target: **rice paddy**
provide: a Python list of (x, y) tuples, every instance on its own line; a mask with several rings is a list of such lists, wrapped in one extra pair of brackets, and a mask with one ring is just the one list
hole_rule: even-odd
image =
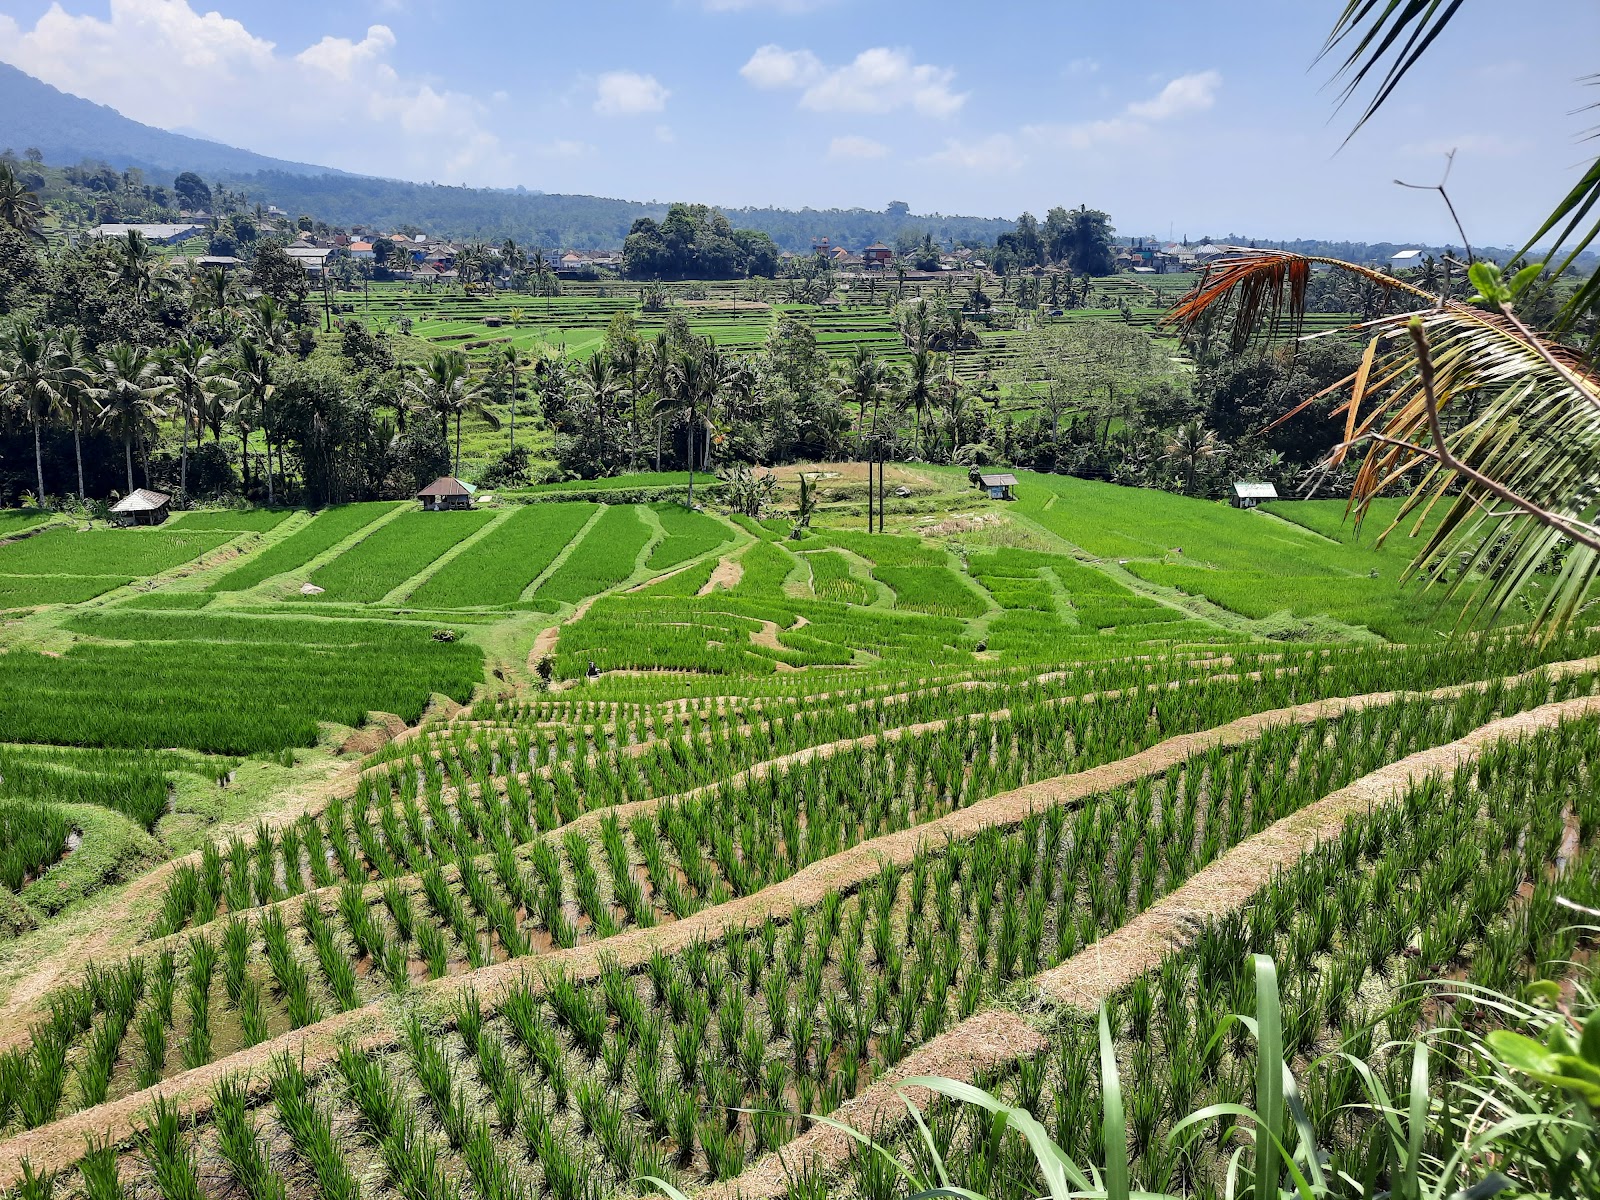
[[(0, 575), (43, 596), (0, 637), (0, 914), (20, 914), (9, 1048), (0, 1054), (0, 1142), (29, 1147), (0, 1183), (24, 1192), (51, 1171), (57, 1196), (362, 1200), (604, 1200), (653, 1175), (682, 1190), (886, 1200), (897, 1194), (860, 1155), (808, 1160), (768, 1188), (777, 1155), (881, 1085), (1001, 1018), (1030, 1028), (1033, 1048), (945, 1066), (1026, 1106), (1064, 1147), (1093, 1156), (1099, 1112), (1094, 1032), (1079, 991), (1104, 978), (1110, 1044), (1127, 1081), (1129, 1160), (1140, 1184), (1210, 1194), (1228, 1170), (1217, 1139), (1167, 1137), (1193, 1108), (1250, 1101), (1248, 1046), (1212, 1031), (1253, 1004), (1248, 954), (1272, 953), (1284, 983), (1284, 1039), (1316, 1118), (1333, 1121), (1351, 1080), (1315, 1065), (1342, 1044), (1382, 1059), (1385, 1043), (1454, 1017), (1430, 980), (1445, 976), (1513, 990), (1587, 947), (1554, 900), (1600, 901), (1600, 637), (1583, 630), (1538, 646), (1504, 632), (1447, 640), (1395, 578), (1403, 556), (1351, 535), (1329, 505), (1250, 512), (1026, 474), (1015, 505), (982, 502), (933, 470), (932, 505), (870, 536), (844, 499), (798, 532), (786, 515), (757, 521), (657, 500), (641, 478), (436, 514), (385, 503), (307, 513), (191, 512), (156, 530), (48, 531), (0, 548)], [(967, 1171), (1029, 1169), (1013, 1135), (974, 1138), (956, 1107), (931, 1105), (927, 1134)], [(46, 943), (62, 918), (105, 925), (85, 963)], [(1171, 904), (1186, 913), (1180, 934), (1133, 952), (1122, 948)], [(1320, 622), (1284, 638), (1282, 614)]]

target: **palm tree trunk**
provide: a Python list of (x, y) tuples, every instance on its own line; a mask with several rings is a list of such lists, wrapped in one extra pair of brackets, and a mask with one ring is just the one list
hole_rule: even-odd
[(688, 441), (687, 454), (689, 472), (688, 491), (688, 508), (693, 509), (693, 500), (695, 465), (695, 425), (697, 414), (695, 409), (691, 404), (688, 426), (686, 433)]
[(33, 436), (36, 466), (37, 486), (37, 501), (40, 507), (43, 507), (45, 494), (42, 461), (40, 421), (36, 418), (33, 422)]
[(189, 431), (189, 412), (186, 408), (181, 414), (182, 432), (182, 446), (180, 462), (180, 493), (187, 499), (187, 470)]
[(242, 489), (248, 494), (250, 482), (250, 464), (248, 444), (249, 430), (247, 426), (241, 426), (241, 471)]
[(273, 459), (272, 455), (273, 447), (272, 436), (269, 429), (264, 431), (264, 435), (266, 442), (266, 459), (265, 463), (266, 479), (269, 506), (275, 505)]
[(452, 472), (455, 476), (459, 474), (459, 469), (462, 415), (458, 412), (455, 418), (455, 451)]
[(81, 438), (80, 423), (76, 413), (74, 411), (73, 431), (75, 456), (78, 486), (78, 497), (81, 504), (86, 499), (84, 482), (83, 463), (81, 448)]
[(132, 446), (132, 431), (125, 433), (124, 440), (127, 493), (131, 494), (135, 489), (133, 473)]

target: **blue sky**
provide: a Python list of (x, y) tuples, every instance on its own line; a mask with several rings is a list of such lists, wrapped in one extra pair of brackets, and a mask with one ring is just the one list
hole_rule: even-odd
[(58, 0), (0, 0), (0, 59), (135, 118), (279, 156), (409, 179), (731, 205), (872, 206), (903, 198), (916, 210), (1003, 215), (1081, 202), (1110, 211), (1121, 233), (1455, 241), (1438, 197), (1395, 187), (1395, 178), (1434, 183), (1455, 147), (1451, 192), (1475, 242), (1517, 242), (1595, 153), (1581, 138), (1600, 114), (1574, 112), (1600, 95), (1580, 84), (1600, 43), (1600, 5), (1591, 0), (1472, 1), (1387, 111), (1340, 151), (1353, 114), (1334, 114), (1329, 67), (1313, 61), (1341, 0), (987, 0), (585, 0), (272, 0)]

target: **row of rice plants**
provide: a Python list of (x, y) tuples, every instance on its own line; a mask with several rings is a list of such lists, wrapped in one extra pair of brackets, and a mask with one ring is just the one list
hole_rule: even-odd
[(366, 603), (375, 602), (409, 578), (416, 575), (460, 541), (481, 528), (495, 515), (487, 510), (462, 512), (406, 512), (382, 525), (333, 560), (312, 573), (311, 582), (325, 590), (309, 599)]
[(591, 503), (529, 505), (512, 514), (507, 520), (435, 572), (407, 598), (408, 602), (445, 608), (512, 605), (578, 533), (599, 508)]
[(391, 502), (366, 502), (335, 507), (316, 514), (309, 524), (276, 543), (249, 557), (241, 566), (234, 568), (211, 585), (211, 592), (229, 592), (246, 590), (272, 577), (297, 569), (398, 506)]
[(0, 727), (11, 741), (106, 747), (183, 747), (210, 753), (240, 755), (316, 744), (320, 722), (359, 726), (371, 710), (397, 713), (409, 723), (418, 720), (431, 694), (437, 691), (464, 703), (482, 678), (482, 650), (466, 642), (438, 643), (419, 628), (412, 644), (295, 646), (251, 643), (142, 642), (129, 645), (77, 644), (59, 658), (17, 654), (0, 655)]
[(724, 524), (710, 515), (694, 511), (676, 503), (659, 503), (651, 506), (661, 523), (665, 537), (654, 548), (646, 564), (650, 570), (665, 570), (712, 550), (731, 540), (732, 535)]
[(179, 514), (172, 523), (172, 527), (185, 531), (210, 530), (224, 530), (237, 533), (246, 532), (267, 532), (272, 530), (290, 515), (291, 509), (250, 509), (195, 510)]
[[(167, 809), (171, 785), (170, 771), (188, 766), (178, 756), (139, 751), (126, 752), (11, 746), (0, 746), (0, 797), (97, 805), (123, 813), (147, 828), (152, 828)], [(231, 764), (217, 764), (218, 773), (231, 769)]]
[(69, 604), (82, 602), (131, 582), (132, 576), (106, 575), (57, 575), (32, 574), (28, 575), (0, 575), (0, 610), (48, 604)]
[(651, 532), (631, 504), (607, 507), (585, 536), (558, 568), (540, 584), (533, 599), (576, 603), (614, 587), (633, 574), (638, 556), (650, 539)]
[(877, 595), (873, 589), (850, 573), (848, 560), (837, 551), (819, 551), (805, 554), (803, 559), (810, 569), (812, 590), (818, 599), (840, 603), (866, 605), (873, 602)]
[[(412, 1019), (401, 1051), (373, 1057), (345, 1050), (323, 1096), (365, 1114), (359, 1124), (379, 1146), (400, 1128), (434, 1152), (423, 1157), (432, 1187), (448, 1187), (449, 1172), (482, 1194), (580, 1197), (653, 1173), (682, 1183), (731, 1178), (809, 1123), (804, 1114), (830, 1112), (928, 1039), (1104, 932), (1185, 876), (1167, 865), (1187, 826), (1203, 848), (1210, 826), (1250, 828), (1282, 808), (1272, 788), (1238, 795), (1233, 781), (1282, 755), (1311, 766), (1355, 751), (1331, 726), (1320, 742), (1305, 730), (1280, 730), (1281, 741), (1180, 767), (1173, 784), (1105, 797), (1078, 813), (1035, 813), (1018, 829), (923, 852), (905, 871), (887, 868), (852, 896), (826, 892), (813, 906), (652, 959), (636, 974), (609, 963), (594, 982), (531, 975), (491, 1012), (465, 991), (445, 1032)], [(1599, 810), (1594, 801), (1600, 746), (1593, 722), (1531, 743), (1497, 748), (1452, 784), (1417, 787), (1403, 804), (1350, 821), (1343, 835), (1269, 883), (1246, 912), (1218, 923), (1121, 996), (1109, 1015), (1125, 1070), (1130, 1147), (1139, 1177), (1153, 1186), (1216, 1187), (1226, 1138), (1194, 1137), (1173, 1150), (1161, 1138), (1175, 1117), (1207, 1101), (1249, 1099), (1245, 1037), (1208, 1038), (1222, 1013), (1249, 1009), (1248, 950), (1274, 953), (1286, 967), (1285, 1041), (1299, 1058), (1324, 1050), (1331, 1036), (1372, 1047), (1375, 1024), (1391, 1036), (1413, 1029), (1425, 1010), (1414, 982), (1460, 962), (1504, 958), (1516, 972), (1538, 957), (1570, 956), (1546, 870), (1559, 848), (1571, 805), (1582, 806), (1585, 835), (1562, 889), (1582, 900), (1600, 899)], [(1068, 1022), (1055, 1054), (1024, 1064), (1016, 1080), (1021, 1097), (1070, 1149), (1096, 1138), (1092, 1033)], [(1354, 1081), (1336, 1074), (1305, 1099), (1316, 1120), (1335, 1121)], [(1133, 864), (1120, 903), (1102, 898), (1126, 860)], [(393, 1183), (405, 1177), (394, 1145), (384, 1155)], [(1162, 879), (1147, 896), (1145, 871)]]
[(192, 560), (232, 539), (233, 533), (206, 530), (189, 533), (182, 528), (92, 529), (88, 531), (50, 529), (34, 536), (0, 546), (0, 574), (140, 577), (153, 575)]
[(31, 801), (26, 803), (0, 801), (0, 885), (14, 893), (20, 892), (25, 885), (59, 860), (65, 852), (73, 826), (68, 817), (55, 806)]
[[(1596, 725), (1588, 720), (1489, 749), (1473, 768), (1414, 787), (1399, 805), (1349, 821), (1341, 834), (1271, 881), (1244, 910), (1209, 925), (1192, 944), (1122, 991), (1109, 1006), (1136, 1188), (1203, 1196), (1223, 1195), (1232, 1151), (1229, 1120), (1170, 1136), (1178, 1121), (1201, 1108), (1252, 1103), (1255, 1053), (1241, 1025), (1228, 1032), (1228, 1014), (1254, 1012), (1250, 954), (1276, 958), (1283, 982), (1282, 1035), (1308, 1123), (1331, 1158), (1320, 1165), (1329, 1177), (1368, 1178), (1381, 1161), (1387, 1133), (1351, 1106), (1361, 1093), (1360, 1071), (1370, 1070), (1401, 1114), (1413, 1105), (1413, 1061), (1393, 1050), (1430, 1026), (1443, 1045), (1458, 1026), (1495, 1021), (1472, 989), (1511, 991), (1529, 977), (1562, 977), (1589, 936), (1557, 898), (1589, 908), (1600, 902), (1600, 807), (1595, 802)], [(1051, 1052), (1019, 1066), (1010, 1093), (1076, 1162), (1101, 1162), (1101, 1111), (1093, 1026), (1081, 1021), (1058, 1024)], [(1007, 1170), (1025, 1192), (1036, 1178), (1033, 1157), (1022, 1145), (973, 1139), (960, 1111), (936, 1105), (927, 1124), (956, 1184)], [(881, 1177), (860, 1157), (853, 1172), (865, 1196), (886, 1197)], [(1435, 1059), (1435, 1080), (1452, 1066)]]
[[(525, 866), (515, 852), (504, 814), (471, 807), (459, 822), (430, 800), (431, 830), (419, 804), (357, 832), (356, 841), (390, 881), (375, 898), (346, 882), (332, 924), (308, 901), (304, 921), (341, 1009), (358, 1003), (357, 974), (403, 991), (415, 977), (475, 968), (547, 945), (566, 947), (634, 926), (681, 918), (705, 906), (755, 892), (847, 847), (948, 811), (964, 802), (961, 762), (977, 759), (969, 779), (1004, 770), (1015, 757), (1004, 744), (990, 744), (959, 751), (954, 771), (932, 752), (899, 754), (883, 765), (835, 760), (803, 775), (759, 781), (734, 793), (676, 803), (625, 824), (614, 817), (602, 822), (595, 848), (578, 836), (534, 844)], [(1461, 735), (1496, 712), (1542, 701), (1546, 691), (1532, 683), (1498, 696), (1473, 693), (1449, 707), (1404, 701), (1305, 727), (1279, 727), (1245, 748), (1201, 754), (1163, 778), (1085, 805), (1071, 819), (1071, 842), (1061, 847), (1069, 813), (1059, 808), (1033, 819), (1027, 841), (1064, 866), (1048, 870), (1041, 892), (991, 920), (990, 902), (979, 899), (976, 925), (968, 905), (946, 910), (955, 895), (945, 874), (934, 875), (941, 939), (969, 934), (975, 961), (988, 970), (993, 946), (993, 980), (968, 977), (963, 1002), (971, 1004), (1018, 973), (1034, 974), (1046, 953), (1056, 961), (1152, 903), (1242, 839), (1381, 764)], [(202, 921), (216, 908), (212, 888), (233, 907), (278, 898), (271, 843), (263, 835), (252, 848), (236, 840), (226, 860), (215, 850), (167, 902), (198, 908)], [(334, 883), (331, 856), (351, 871), (353, 852), (326, 854), (320, 831), (303, 822), (290, 849), (298, 873), (302, 841), (316, 887)], [(491, 862), (477, 863), (466, 825), (476, 825), (493, 846)], [(420, 899), (401, 877), (421, 868)], [(1001, 832), (989, 831), (975, 845), (996, 845)], [(998, 784), (1022, 782), (1027, 773), (1013, 771)], [(448, 881), (439, 863), (452, 865), (456, 879)], [(349, 944), (356, 970), (342, 965)]]
[(873, 568), (873, 576), (888, 585), (895, 593), (894, 606), (899, 609), (953, 617), (976, 617), (987, 610), (984, 602), (949, 566), (888, 566), (879, 564)]

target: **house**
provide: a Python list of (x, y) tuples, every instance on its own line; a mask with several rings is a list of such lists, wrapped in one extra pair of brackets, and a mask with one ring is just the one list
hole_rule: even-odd
[(476, 488), (452, 476), (445, 476), (438, 479), (420, 491), (417, 496), (424, 510), (435, 511), (470, 509)]
[(1234, 493), (1233, 507), (1242, 509), (1255, 508), (1262, 500), (1277, 500), (1278, 496), (1274, 484), (1267, 482), (1240, 482), (1233, 482), (1232, 488)]
[(565, 272), (576, 272), (584, 269), (585, 261), (582, 256), (574, 251), (570, 251), (561, 256), (558, 270)]
[(1406, 249), (1396, 253), (1389, 258), (1388, 265), (1394, 271), (1406, 270), (1420, 267), (1424, 265), (1425, 252), (1420, 249)]
[(1009, 473), (979, 474), (979, 485), (986, 491), (989, 499), (1008, 500), (1014, 499), (1013, 490), (1017, 484), (1016, 475)]
[(351, 242), (348, 247), (348, 252), (353, 259), (365, 259), (369, 260), (375, 258), (373, 243), (363, 240)]
[(220, 268), (226, 271), (234, 269), (240, 265), (241, 261), (237, 256), (217, 255), (202, 255), (193, 260), (198, 268)]
[(309, 272), (320, 275), (331, 252), (329, 249), (302, 245), (291, 245), (285, 249), (285, 253)]
[(863, 249), (861, 256), (864, 265), (869, 268), (880, 268), (887, 267), (893, 256), (893, 251), (881, 242), (876, 242)]
[(205, 231), (203, 225), (192, 223), (164, 224), (136, 223), (102, 223), (89, 232), (89, 236), (97, 239), (112, 238), (125, 238), (129, 232), (139, 232), (147, 242), (164, 245), (178, 244)]
[(158, 525), (164, 522), (169, 514), (170, 495), (144, 489), (136, 489), (113, 506), (111, 511), (118, 524), (125, 527)]

